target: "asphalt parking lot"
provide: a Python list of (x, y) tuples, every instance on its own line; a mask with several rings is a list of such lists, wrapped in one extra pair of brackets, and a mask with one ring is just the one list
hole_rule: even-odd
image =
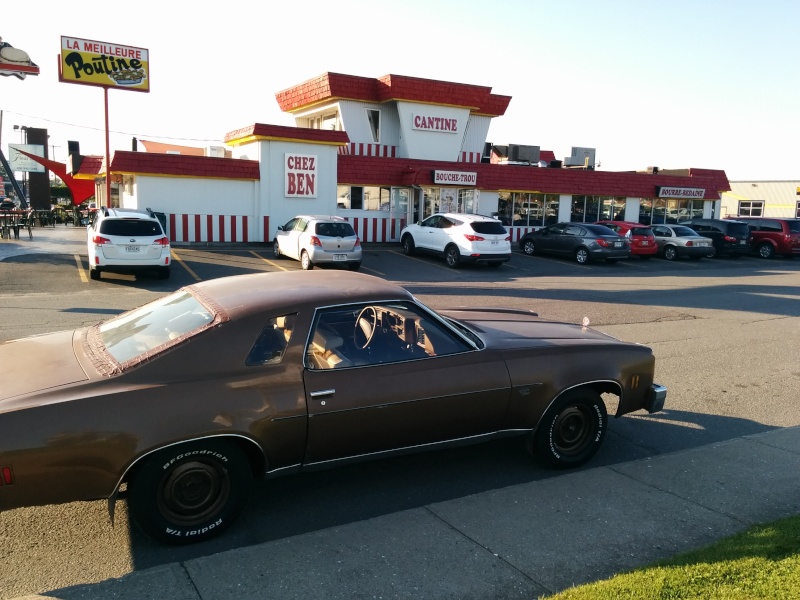
[[(436, 258), (404, 256), (398, 246), (366, 246), (362, 271), (401, 283), (433, 308), (460, 305), (504, 305), (532, 309), (547, 318), (577, 322), (587, 316), (593, 326), (619, 338), (652, 346), (657, 359), (656, 380), (670, 388), (665, 411), (656, 415), (634, 415), (611, 422), (605, 446), (587, 468), (619, 464), (800, 424), (800, 409), (795, 398), (800, 376), (800, 347), (788, 342), (800, 329), (800, 260), (750, 258), (668, 262), (657, 259), (581, 266), (570, 260), (513, 254), (511, 262), (495, 270), (481, 265), (452, 270)], [(530, 463), (514, 439), (485, 445), (401, 458), (261, 482), (241, 521), (217, 541), (179, 549), (160, 547), (129, 526), (123, 505), (114, 528), (109, 527), (103, 501), (0, 512), (0, 598), (9, 598), (117, 577), (140, 570), (327, 529), (525, 483), (565, 476)], [(175, 247), (172, 277), (104, 275), (101, 281), (91, 281), (80, 236), (55, 247), (61, 252), (10, 254), (0, 261), (0, 340), (89, 324), (195, 281), (241, 273), (301, 268), (294, 260), (273, 260), (270, 246), (224, 247)]]

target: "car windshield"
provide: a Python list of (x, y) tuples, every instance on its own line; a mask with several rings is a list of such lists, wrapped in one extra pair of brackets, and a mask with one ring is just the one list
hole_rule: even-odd
[(129, 219), (106, 219), (100, 223), (100, 233), (105, 235), (126, 236), (159, 236), (163, 234), (159, 223), (151, 220)]
[(104, 348), (118, 363), (124, 363), (144, 354), (152, 353), (155, 349), (166, 346), (175, 340), (182, 339), (199, 331), (213, 320), (214, 315), (208, 310), (189, 291), (179, 291), (113, 318), (99, 325), (98, 329)]
[(328, 237), (347, 237), (354, 236), (355, 232), (350, 224), (345, 222), (338, 222), (334, 223), (316, 223), (315, 234)]
[(681, 226), (676, 227), (672, 227), (673, 231), (677, 237), (699, 236), (694, 230), (687, 227)]

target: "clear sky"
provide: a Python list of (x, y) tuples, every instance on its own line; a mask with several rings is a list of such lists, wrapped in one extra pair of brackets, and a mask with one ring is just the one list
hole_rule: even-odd
[(295, 125), (292, 117), (279, 110), (274, 93), (328, 71), (370, 77), (394, 74), (488, 86), (494, 93), (513, 97), (506, 114), (493, 120), (487, 142), (537, 145), (563, 159), (574, 146), (595, 147), (599, 170), (615, 171), (696, 167), (724, 169), (730, 180), (800, 180), (800, 0), (677, 0), (542, 1), (536, 0), (353, 0), (289, 2), (236, 1), (212, 3), (178, 0), (115, 2), (71, 2), (44, 0), (34, 3), (4, 2), (0, 14), (0, 38), (29, 54), (42, 71), (36, 78), (0, 77), (0, 108), (3, 112), (2, 149), (21, 140), (13, 125), (48, 128), (51, 157), (65, 163), (68, 139), (80, 142), (81, 154), (105, 154), (103, 92), (100, 88), (58, 82), (57, 67), (61, 35), (149, 49), (151, 92), (109, 91), (111, 150), (130, 150), (132, 137), (191, 146), (220, 145), (226, 133), (256, 123)]

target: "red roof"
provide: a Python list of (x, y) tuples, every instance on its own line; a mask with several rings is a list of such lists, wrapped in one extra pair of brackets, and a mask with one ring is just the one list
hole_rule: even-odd
[(705, 188), (705, 199), (718, 200), (720, 193), (731, 189), (724, 171), (704, 169), (690, 169), (689, 176), (666, 175), (628, 172), (616, 172), (477, 163), (472, 164), (428, 161), (406, 159), (340, 155), (338, 161), (338, 183), (344, 185), (407, 185), (434, 186), (433, 176), (434, 170), (477, 172), (477, 188), (482, 190), (503, 191), (521, 191), (558, 194), (607, 196), (641, 198), (652, 198), (656, 196), (656, 186)]
[(494, 116), (504, 115), (512, 97), (492, 94), (490, 87), (441, 81), (390, 74), (376, 79), (335, 73), (326, 73), (315, 78), (277, 93), (276, 98), (281, 109), (285, 112), (291, 112), (307, 108), (316, 104), (327, 103), (340, 99), (345, 99), (369, 102), (403, 101), (453, 106), (467, 108), (473, 113)]
[(165, 176), (251, 180), (260, 180), (259, 162), (254, 160), (166, 154), (154, 153), (144, 153), (128, 151), (116, 151), (111, 158), (111, 174), (127, 174)]
[(229, 143), (247, 143), (258, 140), (294, 141), (300, 142), (339, 145), (346, 145), (350, 140), (345, 131), (338, 131), (287, 126), (270, 125), (258, 123), (226, 134), (224, 142)]

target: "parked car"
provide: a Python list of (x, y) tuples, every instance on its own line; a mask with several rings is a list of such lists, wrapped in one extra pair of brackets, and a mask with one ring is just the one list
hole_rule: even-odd
[(750, 231), (746, 223), (740, 221), (721, 219), (694, 219), (681, 223), (699, 234), (712, 240), (714, 252), (713, 257), (727, 256), (735, 258), (751, 253), (751, 238)]
[(604, 260), (609, 263), (613, 263), (620, 259), (625, 259), (631, 257), (630, 241), (603, 225), (591, 223), (570, 222), (568, 223), (559, 223), (526, 233), (519, 239), (519, 247), (526, 255), (533, 255), (539, 253), (553, 254), (571, 257), (581, 264), (585, 264), (592, 260)]
[(637, 222), (617, 221), (598, 221), (597, 225), (603, 225), (614, 231), (619, 235), (628, 239), (631, 249), (631, 254), (645, 260), (650, 258), (658, 252), (658, 248), (652, 231), (650, 227)]
[(667, 260), (671, 261), (681, 257), (686, 257), (695, 260), (705, 257), (710, 257), (714, 255), (713, 243), (711, 239), (702, 236), (686, 225), (674, 225), (660, 224), (651, 226), (659, 251), (659, 255)]
[(418, 251), (429, 253), (444, 257), (447, 265), (452, 268), (457, 268), (463, 263), (485, 263), (493, 267), (497, 267), (510, 260), (511, 252), (510, 234), (497, 218), (473, 214), (453, 213), (437, 213), (417, 223), (408, 225), (401, 230), (401, 244), (406, 255), (413, 255)]
[(293, 218), (284, 225), (278, 227), (273, 243), (274, 258), (288, 257), (300, 261), (304, 270), (313, 269), (315, 265), (340, 265), (352, 270), (358, 270), (362, 263), (362, 245), (351, 224), (344, 218), (332, 216), (319, 216), (301, 215)]
[(111, 512), (122, 489), (132, 518), (150, 537), (176, 544), (208, 539), (231, 524), (247, 500), (253, 477), (285, 474), (366, 459), (515, 435), (527, 436), (531, 450), (541, 460), (556, 468), (574, 468), (589, 461), (603, 443), (609, 417), (602, 394), (612, 394), (617, 417), (639, 410), (661, 411), (668, 391), (653, 382), (655, 362), (650, 347), (622, 341), (586, 326), (552, 322), (526, 310), (463, 307), (434, 312), (399, 285), (372, 276), (344, 271), (296, 270), (217, 278), (194, 284), (94, 326), (8, 341), (0, 346), (0, 360), (9, 376), (0, 388), (0, 509), (106, 498)]
[(95, 217), (87, 227), (87, 241), (90, 277), (94, 280), (100, 279), (103, 272), (136, 273), (151, 270), (156, 272), (160, 278), (166, 279), (170, 277), (171, 254), (170, 242), (154, 212), (150, 209), (142, 210), (115, 208), (103, 208), (96, 211)]
[(800, 254), (800, 219), (755, 217), (735, 217), (735, 220), (746, 223), (750, 229), (751, 237), (751, 249), (762, 258), (772, 258), (776, 253), (789, 258)]

